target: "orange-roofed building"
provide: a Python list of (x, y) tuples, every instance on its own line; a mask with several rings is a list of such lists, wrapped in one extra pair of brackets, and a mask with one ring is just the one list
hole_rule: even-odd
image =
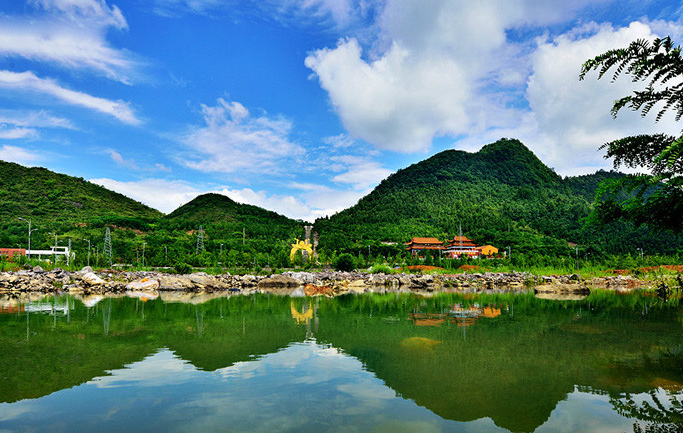
[(407, 250), (413, 255), (417, 255), (426, 250), (433, 250), (437, 251), (444, 250), (443, 243), (436, 238), (424, 237), (413, 237), (410, 242), (407, 243)]
[(480, 251), (480, 254), (484, 256), (494, 256), (492, 255), (498, 254), (498, 249), (494, 247), (491, 245), (486, 245), (484, 246), (479, 246), (475, 248), (479, 251)]

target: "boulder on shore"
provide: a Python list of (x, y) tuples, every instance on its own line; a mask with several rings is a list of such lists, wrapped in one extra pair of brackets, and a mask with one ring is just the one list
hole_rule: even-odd
[(86, 284), (90, 286), (92, 286), (101, 285), (105, 283), (105, 281), (94, 273), (95, 272), (87, 272), (81, 276), (81, 280)]
[(587, 294), (591, 292), (585, 285), (578, 283), (570, 283), (553, 282), (549, 283), (545, 283), (535, 287), (534, 291), (537, 293), (566, 293)]
[(134, 281), (129, 283), (125, 286), (126, 290), (131, 291), (157, 290), (160, 286), (159, 280), (153, 279), (144, 278), (138, 281)]
[(262, 280), (258, 284), (258, 288), (274, 288), (293, 287), (297, 287), (301, 285), (299, 281), (293, 278), (289, 277), (285, 275), (278, 274)]

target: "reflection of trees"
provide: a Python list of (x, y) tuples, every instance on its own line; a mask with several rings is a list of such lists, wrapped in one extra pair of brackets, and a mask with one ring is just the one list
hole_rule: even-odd
[(665, 394), (669, 402), (663, 402), (661, 397), (656, 390), (651, 390), (647, 392), (652, 401), (645, 400), (641, 403), (635, 402), (631, 395), (627, 394), (625, 398), (620, 399), (614, 398), (610, 399), (613, 406), (618, 413), (625, 417), (638, 419), (647, 423), (643, 427), (638, 422), (634, 423), (633, 428), (634, 433), (679, 433), (683, 432), (683, 395), (670, 393)]

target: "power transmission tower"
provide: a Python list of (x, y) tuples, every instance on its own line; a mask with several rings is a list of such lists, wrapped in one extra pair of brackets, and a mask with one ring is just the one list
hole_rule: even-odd
[(203, 239), (204, 238), (204, 234), (202, 226), (200, 225), (199, 227), (197, 240), (196, 249), (195, 253), (198, 254), (205, 251)]
[(108, 226), (106, 229), (104, 243), (104, 249), (103, 253), (104, 257), (108, 260), (110, 268), (112, 265), (112, 257), (113, 255), (112, 250), (112, 246), (110, 229)]

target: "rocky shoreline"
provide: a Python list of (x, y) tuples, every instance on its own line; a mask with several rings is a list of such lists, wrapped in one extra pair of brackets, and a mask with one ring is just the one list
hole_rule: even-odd
[(522, 292), (534, 290), (538, 293), (565, 293), (588, 294), (591, 288), (626, 290), (643, 287), (647, 287), (647, 283), (629, 276), (612, 276), (582, 280), (579, 275), (537, 276), (524, 272), (496, 273), (466, 273), (445, 275), (415, 274), (371, 274), (359, 272), (340, 272), (332, 271), (310, 272), (286, 272), (269, 276), (221, 274), (211, 275), (201, 272), (184, 275), (177, 275), (158, 272), (127, 272), (108, 270), (94, 272), (89, 266), (74, 272), (57, 268), (47, 272), (38, 266), (30, 270), (0, 273), (0, 294), (9, 295), (31, 292), (48, 294), (61, 293), (95, 294), (137, 292), (227, 292), (244, 293), (260, 292), (294, 296), (336, 296), (348, 293), (359, 293), (383, 291), (407, 291), (427, 294), (442, 291), (471, 293), (476, 292)]

